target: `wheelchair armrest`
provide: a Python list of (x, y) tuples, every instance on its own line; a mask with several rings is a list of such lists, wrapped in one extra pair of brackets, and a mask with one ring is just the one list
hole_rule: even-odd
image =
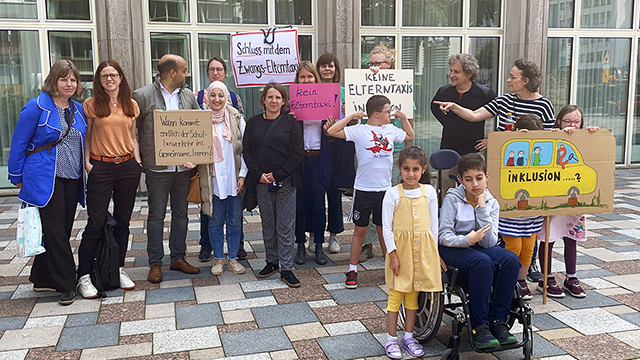
[(444, 271), (443, 273), (443, 282), (447, 284), (447, 287), (446, 285), (448, 291), (452, 291), (453, 287), (455, 286), (459, 270), (457, 268), (447, 265), (447, 269), (446, 274)]

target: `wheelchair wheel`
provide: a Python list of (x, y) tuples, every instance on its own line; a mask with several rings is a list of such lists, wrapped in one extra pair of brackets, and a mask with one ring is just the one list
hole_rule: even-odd
[[(422, 343), (427, 343), (437, 334), (442, 319), (443, 311), (444, 296), (443, 292), (420, 292), (418, 299), (418, 309), (416, 317), (416, 322), (414, 328), (414, 337)], [(402, 305), (399, 314), (399, 322), (404, 329), (405, 319), (405, 312), (404, 305)]]
[(441, 360), (459, 360), (459, 356), (452, 357), (451, 355), (454, 349), (448, 348), (443, 353), (441, 357)]
[(532, 355), (533, 349), (532, 350), (533, 344), (533, 339), (531, 338), (526, 342), (523, 347), (524, 359), (526, 360), (530, 360), (532, 359)]

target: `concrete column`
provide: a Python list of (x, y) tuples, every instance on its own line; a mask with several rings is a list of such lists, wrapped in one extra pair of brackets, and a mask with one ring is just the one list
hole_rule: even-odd
[[(359, 29), (359, 14), (360, 0), (317, 0), (317, 7), (318, 18), (317, 31), (318, 56), (326, 52), (333, 53), (338, 59), (343, 70), (346, 68), (359, 68), (359, 48), (360, 44)], [(341, 77), (344, 78), (344, 72)]]
[[(503, 72), (505, 80), (510, 70), (513, 66), (513, 62), (519, 58), (523, 58), (527, 60), (533, 61), (540, 66), (543, 76), (541, 89), (544, 89), (544, 76), (546, 68), (549, 0), (510, 0), (505, 2), (506, 7), (504, 24), (505, 28), (504, 39), (505, 42), (503, 60)], [(506, 81), (504, 80), (503, 87), (506, 90)]]
[(121, 65), (132, 90), (146, 85), (144, 50), (144, 18), (142, 1), (136, 0), (95, 0), (98, 47), (98, 62), (108, 59), (114, 59)]

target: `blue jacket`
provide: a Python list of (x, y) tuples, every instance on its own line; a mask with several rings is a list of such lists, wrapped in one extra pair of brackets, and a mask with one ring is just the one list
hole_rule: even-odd
[[(44, 92), (28, 101), (22, 109), (12, 138), (8, 166), (11, 184), (23, 183), (18, 198), (25, 202), (38, 207), (45, 207), (51, 198), (54, 190), (57, 146), (51, 147), (51, 152), (43, 150), (26, 157), (27, 152), (48, 143), (56, 141), (64, 135), (62, 131), (59, 117), (53, 100), (49, 94)], [(80, 131), (82, 135), (82, 143), (83, 153), (81, 159), (84, 159), (84, 144), (87, 127), (87, 121), (84, 115), (82, 105), (77, 102), (73, 101), (75, 111), (72, 127)], [(78, 194), (78, 201), (84, 208), (85, 202), (85, 187), (83, 174), (83, 185)]]

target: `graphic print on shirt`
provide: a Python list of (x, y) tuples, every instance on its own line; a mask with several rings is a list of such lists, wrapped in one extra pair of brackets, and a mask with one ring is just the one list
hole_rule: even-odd
[(374, 138), (370, 141), (374, 143), (374, 146), (366, 148), (365, 149), (370, 151), (375, 154), (379, 153), (382, 151), (390, 152), (393, 151), (393, 146), (392, 148), (391, 144), (387, 138), (382, 134), (377, 134), (373, 131), (371, 131), (371, 132)]

